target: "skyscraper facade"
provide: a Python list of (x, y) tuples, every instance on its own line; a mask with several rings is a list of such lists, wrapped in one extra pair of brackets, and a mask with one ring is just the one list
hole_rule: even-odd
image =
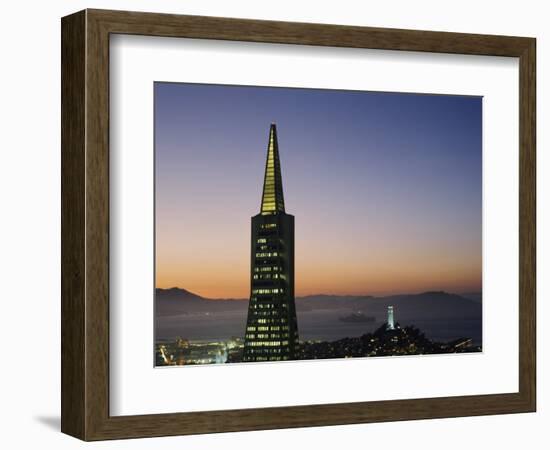
[(260, 213), (251, 218), (251, 290), (245, 336), (243, 362), (263, 361), (278, 361), (295, 359), (298, 348), (298, 330), (294, 294), (294, 216), (287, 214), (285, 210), (276, 125), (271, 123), (269, 135), (263, 190)]

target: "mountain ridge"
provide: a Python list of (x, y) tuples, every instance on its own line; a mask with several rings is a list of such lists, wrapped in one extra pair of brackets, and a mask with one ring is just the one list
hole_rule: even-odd
[[(449, 292), (442, 290), (433, 290), (429, 291), (424, 291), (417, 293), (405, 293), (377, 296), (369, 294), (332, 294), (320, 293), (297, 296), (296, 299), (308, 299), (313, 298), (317, 299), (322, 298), (340, 298), (344, 299), (353, 298), (365, 298), (382, 299), (405, 296), (410, 297), (428, 295), (436, 295), (436, 294), (457, 296), (469, 300), (474, 300), (468, 297), (471, 296), (481, 296), (481, 293), (476, 292), (461, 294)], [(228, 300), (235, 301), (248, 301), (248, 298), (235, 298), (231, 297), (225, 298), (217, 298), (205, 297), (180, 287), (172, 287), (170, 288), (155, 288), (155, 292), (160, 294), (173, 293), (181, 293), (187, 296), (208, 301), (224, 301)]]
[[(317, 294), (300, 297), (296, 297), (296, 308), (298, 312), (325, 310), (339, 310), (362, 311), (383, 318), (389, 305), (393, 305), (400, 317), (417, 316), (422, 312), (422, 316), (427, 318), (438, 317), (481, 317), (481, 301), (476, 300), (443, 291), (427, 291), (422, 293), (410, 294), (400, 294), (377, 297), (369, 295), (343, 295)], [(217, 313), (246, 310), (248, 303), (247, 299), (236, 299), (232, 298), (218, 299), (204, 297), (182, 288), (175, 287), (167, 289), (156, 288), (155, 292), (156, 304), (156, 313), (160, 316), (171, 316), (181, 314), (206, 313)]]

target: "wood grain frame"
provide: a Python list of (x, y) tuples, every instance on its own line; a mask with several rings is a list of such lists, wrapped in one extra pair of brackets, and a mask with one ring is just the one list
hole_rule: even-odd
[[(84, 440), (129, 438), (329, 425), (511, 413), (536, 411), (536, 334), (535, 330), (536, 270), (536, 134), (535, 109), (536, 40), (532, 38), (281, 22), (99, 10), (87, 10), (62, 18), (62, 371), (62, 431)], [(114, 33), (141, 35), (393, 50), (518, 57), (520, 98), (518, 108), (520, 122), (518, 153), (520, 162), (519, 213), (519, 393), (316, 405), (133, 416), (109, 416), (109, 36)]]

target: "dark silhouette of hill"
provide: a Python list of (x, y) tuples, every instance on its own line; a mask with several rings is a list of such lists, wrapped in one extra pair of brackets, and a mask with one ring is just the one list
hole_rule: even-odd
[(181, 288), (173, 287), (175, 288), (164, 289), (156, 288), (156, 312), (157, 316), (168, 316), (182, 314), (202, 313), (207, 312), (213, 313), (218, 312), (243, 310), (247, 308), (248, 304), (244, 299), (211, 299), (203, 297)]
[(482, 292), (470, 292), (466, 293), (461, 293), (460, 295), (465, 298), (476, 301), (481, 303), (482, 301)]
[[(376, 316), (380, 320), (384, 320), (388, 305), (393, 305), (400, 319), (415, 318), (421, 317), (426, 319), (439, 318), (481, 318), (481, 301), (454, 294), (441, 291), (431, 291), (418, 294), (406, 294), (381, 297), (365, 296), (343, 296), (319, 294), (296, 298), (297, 312), (320, 310), (342, 310), (361, 311), (367, 314)], [(181, 288), (172, 288), (168, 289), (156, 289), (156, 312), (158, 316), (169, 316), (182, 314), (227, 312), (232, 311), (246, 311), (248, 304), (247, 299), (213, 299), (205, 298)]]

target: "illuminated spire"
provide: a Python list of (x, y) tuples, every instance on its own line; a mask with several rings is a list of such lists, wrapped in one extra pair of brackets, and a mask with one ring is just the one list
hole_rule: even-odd
[(281, 172), (277, 138), (276, 126), (273, 122), (270, 128), (268, 148), (266, 165), (264, 183), (261, 207), (261, 215), (276, 214), (280, 212), (285, 212)]

